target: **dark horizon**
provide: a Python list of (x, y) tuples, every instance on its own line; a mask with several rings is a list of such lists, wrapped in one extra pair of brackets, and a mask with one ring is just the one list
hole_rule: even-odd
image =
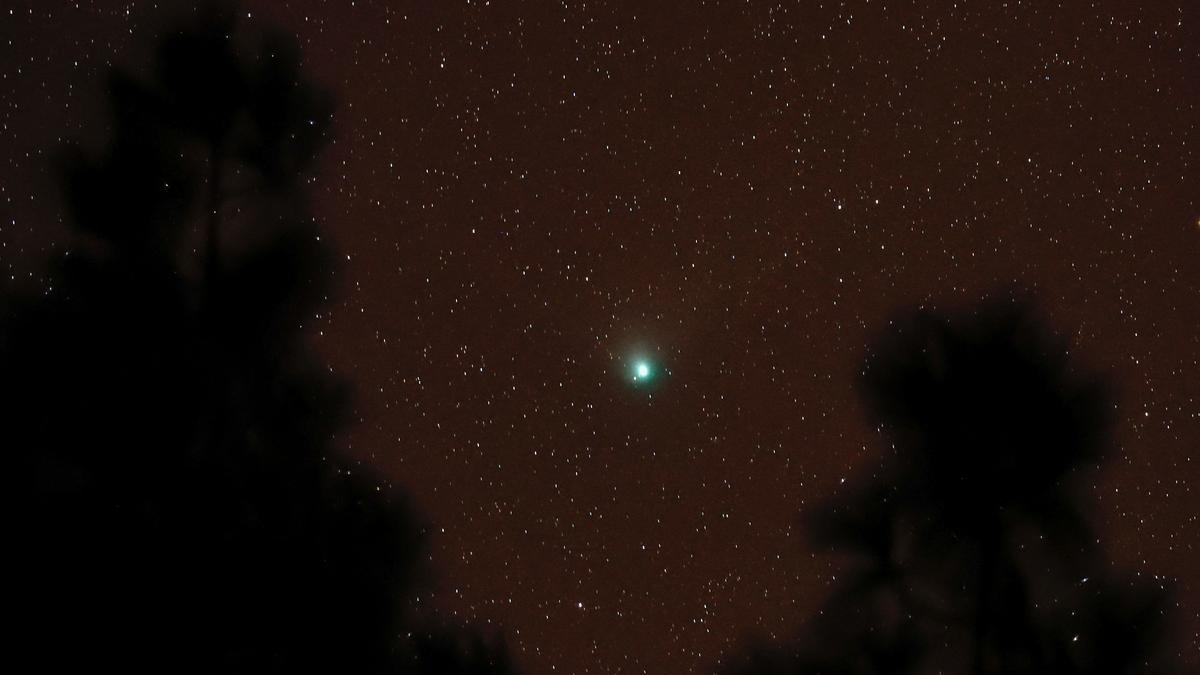
[[(278, 29), (299, 41), (301, 70), (333, 98), (332, 122), (304, 191), (309, 197), (324, 261), (293, 248), (299, 268), (335, 275), (288, 324), (348, 390), (328, 446), (412, 504), (429, 547), (418, 564), (433, 575), (417, 601), (448, 621), (502, 635), (522, 673), (708, 672), (759, 638), (782, 645), (795, 637), (847, 573), (844, 557), (816, 553), (805, 518), (873, 473), (889, 449), (856, 388), (874, 345), (915, 310), (953, 314), (987, 296), (1030, 297), (1081, 371), (1102, 373), (1113, 382), (1112, 451), (1083, 487), (1098, 503), (1088, 520), (1112, 569), (1172, 589), (1176, 657), (1200, 667), (1200, 501), (1193, 486), (1200, 477), (1200, 340), (1194, 308), (1200, 300), (1199, 114), (1200, 14), (1184, 3), (1137, 8), (1103, 2), (1086, 15), (1042, 7), (881, 8), (874, 3), (771, 9), (719, 1), (702, 7), (610, 3), (570, 9), (474, 2), (437, 4), (357, 2), (351, 7), (253, 1), (237, 11), (244, 27)], [(63, 278), (46, 270), (93, 251), (73, 235), (57, 178), (65, 142), (99, 149), (114, 130), (103, 85), (111, 65), (148, 76), (158, 42), (188, 11), (57, 7), (22, 1), (0, 16), (0, 59), (8, 86), (1, 114), (0, 294), (57, 297)]]

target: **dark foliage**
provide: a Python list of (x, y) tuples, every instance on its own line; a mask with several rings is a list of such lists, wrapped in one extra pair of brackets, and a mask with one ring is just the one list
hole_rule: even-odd
[(113, 109), (110, 143), (97, 155), (70, 149), (61, 160), (65, 195), (78, 236), (73, 252), (56, 266), (54, 290), (45, 296), (4, 298), (0, 320), (0, 407), (8, 469), (8, 615), (16, 620), (11, 663), (35, 664), (38, 672), (184, 672), (511, 673), (501, 645), (486, 645), (469, 629), (415, 631), (411, 608), (421, 531), (397, 493), (339, 457), (330, 439), (347, 418), (347, 391), (307, 350), (302, 330), (328, 289), (332, 261), (309, 210), (305, 185), (331, 118), (330, 99), (304, 79), (291, 41), (272, 35), (240, 48), (231, 15), (211, 11), (194, 27), (167, 34), (149, 79), (114, 74), (110, 87)]
[(404, 671), (417, 675), (509, 675), (517, 672), (509, 657), (503, 641), (496, 636), (488, 636), (478, 630), (440, 623), (410, 636), (409, 649), (406, 654), (409, 668)]
[(901, 320), (871, 351), (860, 381), (867, 408), (891, 447), (871, 470), (807, 518), (809, 537), (818, 549), (848, 555), (851, 566), (818, 617), (787, 648), (759, 646), (730, 661), (727, 672), (739, 675), (797, 673), (893, 674), (942, 673), (1009, 674), (1180, 673), (1162, 649), (1168, 595), (1164, 588), (1117, 575), (1101, 558), (1085, 515), (1087, 478), (1109, 449), (1111, 395), (1104, 380), (1069, 365), (1065, 345), (1045, 329), (1027, 301), (995, 300), (961, 314), (920, 312)]

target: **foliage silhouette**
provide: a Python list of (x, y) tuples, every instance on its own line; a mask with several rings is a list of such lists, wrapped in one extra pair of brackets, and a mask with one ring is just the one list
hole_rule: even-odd
[(1085, 514), (1087, 478), (1110, 449), (1111, 393), (1107, 381), (1070, 365), (1065, 345), (1042, 326), (1028, 299), (989, 300), (964, 313), (917, 312), (902, 319), (870, 351), (860, 382), (867, 410), (891, 446), (875, 467), (806, 518), (810, 541), (820, 550), (849, 554), (851, 565), (822, 610), (790, 645), (754, 645), (724, 665), (730, 675), (799, 673), (878, 674), (970, 673), (977, 674), (1069, 674), (1180, 673), (1165, 650), (1167, 591), (1142, 579), (1120, 577), (1102, 558)]
[(306, 186), (331, 119), (331, 98), (304, 79), (293, 42), (276, 34), (245, 41), (229, 12), (208, 9), (194, 26), (167, 33), (150, 78), (111, 77), (112, 139), (99, 154), (69, 148), (60, 161), (66, 200), (79, 241), (53, 271), (54, 289), (39, 297), (14, 294), (0, 301), (0, 406), (9, 472), (10, 616), (20, 617), (9, 659), (48, 672), (95, 670), (193, 672), (512, 673), (501, 643), (486, 643), (472, 629), (427, 625), (414, 609), (422, 529), (401, 496), (337, 453), (331, 439), (348, 415), (347, 390), (308, 352), (303, 328), (329, 290), (332, 261), (309, 209)]

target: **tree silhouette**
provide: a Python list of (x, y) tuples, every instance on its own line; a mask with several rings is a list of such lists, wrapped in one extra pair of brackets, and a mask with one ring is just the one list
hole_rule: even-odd
[(511, 673), (501, 643), (485, 643), (473, 630), (422, 624), (412, 607), (422, 530), (400, 494), (338, 454), (331, 440), (348, 413), (346, 388), (313, 358), (304, 339), (304, 327), (329, 289), (332, 260), (309, 208), (308, 180), (331, 119), (331, 99), (304, 78), (293, 42), (284, 36), (239, 34), (231, 13), (207, 10), (195, 26), (167, 33), (148, 79), (114, 73), (109, 86), (112, 102), (111, 142), (98, 154), (69, 149), (60, 162), (66, 201), (78, 239), (53, 271), (54, 288), (44, 296), (14, 295), (0, 301), (0, 406), (9, 479), (10, 616), (18, 618), (11, 662), (37, 665), (38, 671), (463, 673)]
[(877, 466), (808, 517), (808, 535), (819, 549), (850, 554), (852, 566), (825, 606), (792, 645), (754, 647), (727, 663), (728, 673), (890, 673), (1057, 674), (1179, 673), (1162, 651), (1166, 590), (1134, 578), (1119, 577), (1102, 561), (1085, 514), (1086, 478), (1110, 448), (1111, 387), (1101, 378), (1071, 366), (1064, 344), (1043, 327), (1027, 300), (990, 300), (963, 314), (918, 312), (895, 323), (894, 330), (871, 349), (860, 382), (867, 409), (890, 447)]

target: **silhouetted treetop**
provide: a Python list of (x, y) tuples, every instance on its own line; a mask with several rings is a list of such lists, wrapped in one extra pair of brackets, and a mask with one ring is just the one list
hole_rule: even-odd
[(902, 320), (888, 338), (877, 343), (863, 374), (861, 390), (870, 412), (901, 449), (906, 475), (896, 484), (896, 498), (934, 499), (963, 519), (995, 517), (1007, 509), (1041, 510), (1058, 505), (1043, 502), (1056, 496), (1059, 483), (1071, 469), (1098, 462), (1108, 450), (1111, 406), (1108, 384), (1098, 375), (1073, 371), (1067, 361), (1065, 345), (1041, 325), (1034, 312), (1025, 303), (993, 300), (960, 317), (923, 312)]
[(6, 598), (19, 621), (13, 658), (46, 671), (428, 673), (433, 662), (445, 673), (510, 672), (501, 643), (483, 648), (473, 632), (430, 629), (414, 609), (422, 530), (399, 492), (339, 451), (332, 438), (349, 419), (348, 389), (312, 353), (303, 329), (329, 286), (333, 261), (309, 208), (306, 174), (312, 167), (330, 120), (330, 99), (302, 75), (293, 41), (276, 35), (248, 38), (228, 12), (209, 11), (193, 26), (168, 33), (148, 78), (112, 76), (113, 123), (107, 145), (95, 154), (72, 148), (62, 159), (65, 196), (79, 239), (53, 272), (56, 287), (45, 296), (0, 298), (0, 413), (17, 509), (9, 514), (14, 588)]
[[(243, 38), (230, 11), (203, 10), (195, 26), (172, 31), (164, 37), (157, 64), (146, 80), (118, 72), (109, 79), (114, 118), (112, 140), (106, 151), (94, 157), (76, 149), (66, 153), (62, 162), (74, 226), (114, 246), (116, 254), (154, 264), (174, 266), (178, 272), (214, 285), (219, 268), (244, 247), (257, 248), (288, 233), (295, 238), (288, 244), (309, 270), (327, 268), (330, 261), (314, 259), (322, 247), (300, 241), (316, 241), (304, 181), (328, 132), (332, 111), (332, 98), (301, 75), (299, 54), (292, 39), (269, 32), (256, 42)], [(272, 262), (291, 260), (286, 254)], [(293, 283), (293, 293), (304, 288)]]
[(859, 381), (865, 407), (886, 448), (859, 476), (803, 518), (810, 541), (820, 550), (850, 555), (826, 604), (790, 644), (755, 646), (730, 659), (724, 671), (733, 675), (800, 673), (888, 674), (971, 673), (978, 675), (1069, 673), (1101, 675), (1179, 672), (1164, 641), (1168, 603), (1165, 587), (1117, 573), (1100, 558), (1088, 517), (1087, 478), (1111, 447), (1112, 390), (1106, 379), (1069, 361), (1066, 342), (1047, 329), (1027, 299), (996, 298), (963, 311), (918, 311), (897, 319), (871, 347)]

